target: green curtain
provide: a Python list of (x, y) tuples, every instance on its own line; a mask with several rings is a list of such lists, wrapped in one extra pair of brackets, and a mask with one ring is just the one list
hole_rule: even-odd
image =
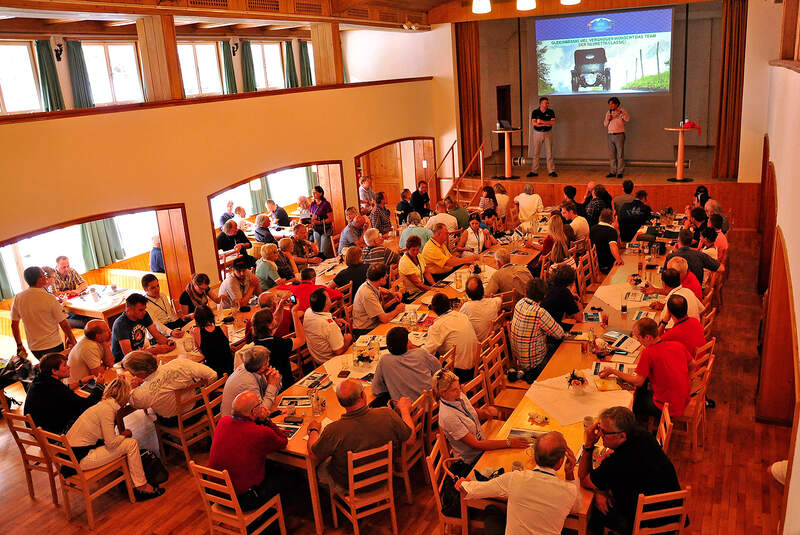
[(349, 83), (349, 79), (345, 61), (343, 61), (342, 64), (343, 81), (344, 85)]
[(313, 188), (319, 184), (318, 180), (318, 176), (317, 171), (316, 173), (310, 165), (304, 169), (306, 170), (308, 190), (310, 196)]
[(39, 76), (41, 88), (41, 94), (43, 110), (48, 111), (64, 110), (65, 108), (62, 94), (50, 46), (50, 40), (38, 40), (35, 42), (39, 71)]
[(257, 90), (255, 76), (251, 45), (249, 41), (240, 41), (241, 52), (243, 87), (243, 92), (253, 92)]
[(260, 181), (261, 189), (259, 190), (254, 190), (253, 187), (252, 180), (249, 185), (252, 209), (251, 214), (259, 214), (266, 211), (266, 205), (265, 207), (266, 200), (270, 198), (270, 193), (266, 174), (258, 179)]
[(10, 299), (15, 295), (12, 289), (6, 273), (4, 263), (1, 255), (0, 257), (0, 299)]
[(94, 103), (87, 71), (80, 41), (67, 41), (66, 45), (68, 65), (73, 95), (74, 104), (75, 108), (87, 108), (94, 107)]
[(121, 242), (119, 232), (113, 218), (108, 218), (88, 222), (80, 225), (83, 256), (87, 270), (98, 269), (126, 257)]
[(301, 85), (305, 87), (314, 85), (311, 71), (312, 68), (308, 51), (308, 43), (305, 41), (300, 41), (300, 67)]
[(230, 43), (228, 40), (220, 42), (221, 53), (223, 61), (223, 69), (226, 94), (233, 94), (237, 93), (237, 89)]
[(294, 61), (293, 50), (291, 41), (284, 41), (285, 59), (285, 84), (286, 88), (294, 88), (299, 87), (298, 79)]

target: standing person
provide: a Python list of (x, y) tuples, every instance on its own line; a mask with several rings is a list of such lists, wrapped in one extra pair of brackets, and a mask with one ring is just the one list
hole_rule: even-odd
[(371, 186), (372, 186), (372, 179), (368, 176), (364, 176), (360, 179), (359, 194), (359, 199), (362, 210), (362, 213), (369, 213), (374, 205), (375, 197), (375, 193)]
[(555, 170), (552, 149), (552, 128), (555, 124), (556, 120), (554, 111), (549, 108), (549, 100), (546, 96), (539, 99), (539, 107), (533, 110), (531, 114), (531, 118), (533, 127), (533, 141), (531, 153), (532, 163), (532, 170), (526, 177), (538, 177), (539, 155), (542, 144), (544, 144), (548, 172), (550, 177), (557, 177)]
[(37, 359), (49, 353), (59, 353), (65, 349), (59, 331), (59, 326), (64, 334), (67, 341), (67, 348), (71, 348), (76, 345), (76, 340), (67, 321), (68, 316), (56, 298), (44, 289), (49, 282), (41, 268), (33, 266), (25, 269), (23, 276), (29, 288), (16, 295), (12, 304), (11, 313), (11, 328), (16, 344), (18, 353), (24, 349), (19, 326), (20, 320), (24, 321), (24, 327), (29, 348)]
[(411, 204), (415, 211), (423, 218), (427, 217), (431, 214), (430, 203), (430, 198), (428, 192), (428, 185), (426, 181), (420, 181), (417, 185), (417, 190), (411, 194)]
[(150, 253), (149, 261), (150, 271), (158, 273), (165, 273), (165, 268), (161, 243), (159, 234), (152, 237), (152, 246)]
[(232, 200), (228, 200), (226, 204), (226, 210), (220, 217), (219, 222), (220, 229), (224, 226), (227, 221), (234, 218), (234, 204)]
[(370, 221), (372, 226), (378, 230), (381, 234), (386, 235), (390, 234), (393, 229), (391, 221), (391, 216), (389, 211), (386, 207), (386, 195), (384, 192), (380, 192), (376, 195), (375, 204), (370, 214)]
[(617, 177), (622, 179), (624, 171), (624, 154), (625, 132), (625, 123), (630, 121), (630, 116), (626, 110), (620, 107), (620, 100), (616, 97), (611, 97), (608, 101), (609, 109), (606, 113), (604, 119), (604, 125), (607, 129), (608, 146), (609, 154), (609, 174), (607, 174), (607, 178)]
[(331, 205), (325, 197), (323, 188), (319, 186), (315, 186), (312, 192), (314, 199), (310, 206), (311, 220), (314, 231), (314, 241), (319, 244), (319, 250), (327, 258), (334, 257), (331, 238), (333, 231), (333, 210)]

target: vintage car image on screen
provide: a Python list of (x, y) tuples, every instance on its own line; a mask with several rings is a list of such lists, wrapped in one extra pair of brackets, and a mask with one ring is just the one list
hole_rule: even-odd
[(604, 48), (593, 48), (591, 49), (580, 49), (574, 51), (575, 66), (571, 73), (571, 83), (573, 92), (579, 92), (580, 88), (602, 86), (605, 91), (610, 90), (610, 69), (605, 67), (606, 59), (606, 53)]

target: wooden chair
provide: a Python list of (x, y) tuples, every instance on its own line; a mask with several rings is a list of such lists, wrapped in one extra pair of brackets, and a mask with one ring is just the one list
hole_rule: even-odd
[[(486, 387), (489, 404), (495, 407), (507, 418), (520, 403), (526, 394), (526, 390), (515, 388), (508, 388), (505, 386), (506, 380), (506, 374), (502, 360), (498, 360), (491, 368), (487, 367), (484, 371), (486, 382)], [(499, 348), (496, 348), (492, 351), (499, 354)]]
[[(218, 471), (197, 464), (193, 461), (189, 461), (189, 468), (198, 486), (209, 523), (211, 535), (215, 533), (237, 534), (244, 535), (250, 534), (255, 535), (259, 534), (276, 521), (278, 521), (281, 534), (286, 535), (286, 531), (280, 496), (278, 493), (265, 504), (254, 510), (246, 512), (242, 511), (229, 475), (228, 470)], [(259, 525), (254, 525), (270, 509), (276, 510)]]
[(588, 249), (590, 265), (592, 274), (592, 279), (594, 284), (598, 284), (604, 279), (604, 275), (600, 272), (596, 246), (597, 245), (592, 244)]
[(422, 461), (425, 456), (425, 442), (424, 438), (428, 396), (426, 391), (421, 394), (411, 405), (410, 413), (414, 426), (412, 429), (412, 434), (415, 438), (413, 445), (403, 442), (400, 448), (399, 455), (395, 460), (393, 470), (393, 476), (403, 480), (405, 488), (407, 503), (413, 503), (412, 492), (409, 474), (410, 469), (418, 462)]
[(332, 249), (335, 255), (337, 255), (339, 249), (338, 248), (339, 243), (341, 235), (341, 233), (339, 233), (331, 236)]
[(217, 424), (222, 416), (220, 411), (224, 386), (228, 378), (228, 374), (226, 372), (223, 376), (207, 386), (203, 386), (200, 390), (210, 427), (211, 435), (213, 438)]
[(664, 403), (660, 420), (657, 429), (656, 438), (665, 454), (667, 454), (670, 440), (673, 428), (673, 424), (669, 413), (669, 403)]
[(438, 432), (438, 425), (439, 405), (438, 401), (430, 390), (426, 390), (427, 398), (426, 410), (425, 429), (424, 435), (426, 452), (430, 453), (434, 445), (435, 436)]
[(65, 435), (60, 435), (37, 429), (51, 459), (59, 469), (66, 467), (76, 471), (75, 475), (67, 477), (59, 470), (59, 476), (67, 521), (71, 520), (71, 508), (67, 491), (70, 490), (82, 494), (84, 498), (89, 529), (94, 530), (95, 521), (93, 507), (93, 502), (96, 498), (114, 488), (121, 483), (125, 484), (131, 504), (135, 502), (132, 483), (126, 457), (122, 456), (98, 468), (90, 470), (82, 469)]
[[(463, 391), (473, 406), (477, 410), (486, 407), (490, 405), (486, 384), (486, 377), (484, 371), (473, 379), (465, 384), (461, 385)], [(481, 424), (481, 428), (486, 436), (493, 436), (503, 425), (504, 421), (490, 418)]]
[(454, 371), (455, 351), (456, 347), (454, 345), (451, 349), (439, 357), (439, 361), (441, 362), (443, 368), (450, 371)]
[[(684, 490), (647, 496), (639, 494), (632, 535), (670, 534), (679, 535), (685, 532), (686, 517), (689, 509), (688, 505), (691, 490), (691, 486), (687, 486)], [(644, 527), (645, 523), (657, 519), (669, 519), (673, 521), (657, 527)], [(667, 503), (680, 500), (680, 505), (671, 504), (664, 508)], [(663, 507), (653, 509), (659, 505)]]
[(31, 415), (17, 415), (9, 411), (4, 398), (0, 391), (0, 405), (3, 405), (2, 415), (20, 452), (23, 467), (30, 497), (35, 499), (35, 493), (32, 480), (33, 471), (43, 472), (48, 475), (52, 500), (54, 505), (58, 506), (58, 496), (56, 488), (56, 479), (57, 473), (45, 444), (37, 430)]
[(345, 495), (331, 485), (330, 490), (331, 507), (334, 526), (338, 528), (338, 511), (344, 514), (352, 523), (355, 535), (359, 535), (358, 519), (389, 509), (392, 525), (392, 534), (398, 535), (397, 523), (392, 480), (392, 443), (390, 442), (383, 446), (356, 453), (348, 451), (348, 488)]
[(157, 419), (154, 423), (159, 445), (161, 460), (166, 460), (164, 446), (170, 446), (183, 452), (187, 463), (191, 460), (188, 447), (206, 438), (212, 438), (211, 424), (207, 415), (201, 392), (203, 382), (197, 382), (190, 386), (174, 392), (176, 399), (178, 427), (171, 427), (160, 424)]
[(588, 254), (584, 254), (579, 260), (577, 265), (576, 274), (577, 284), (579, 293), (579, 297), (582, 302), (588, 302), (589, 294), (593, 293), (593, 286), (591, 268), (590, 263), (588, 258)]
[(461, 535), (469, 535), (468, 517), (467, 510), (464, 500), (461, 501), (461, 517), (453, 517), (445, 515), (442, 511), (441, 492), (447, 477), (455, 477), (447, 468), (447, 463), (455, 459), (449, 457), (446, 440), (439, 432), (426, 459), (426, 465), (433, 492), (441, 533), (446, 533), (449, 527), (454, 527), (461, 531)]
[(701, 323), (705, 337), (707, 340), (710, 336), (714, 321), (717, 313), (717, 309), (713, 308), (709, 313), (702, 315), (701, 319)]
[(496, 297), (501, 297), (501, 304), (500, 309), (506, 311), (513, 311), (515, 305), (517, 300), (514, 289), (509, 291), (497, 294)]
[(389, 277), (388, 281), (390, 285), (397, 281), (399, 278), (399, 269), (397, 264), (392, 264), (389, 269)]
[(353, 302), (353, 295), (352, 286), (353, 288), (352, 281), (342, 286), (337, 288), (343, 295), (342, 302), (346, 305), (352, 306)]
[(695, 360), (699, 360), (703, 356), (712, 352), (713, 354), (716, 341), (716, 338), (711, 338), (711, 340), (705, 344), (699, 347), (695, 350), (695, 354), (694, 356)]
[(704, 297), (702, 300), (702, 304), (704, 305), (704, 309), (710, 309), (712, 304), (712, 301), (714, 297), (715, 290), (711, 289)]
[(699, 440), (704, 440), (705, 432), (706, 410), (705, 401), (707, 389), (713, 367), (715, 356), (710, 353), (694, 361), (695, 368), (690, 374), (690, 400), (682, 415), (673, 417), (673, 422), (683, 424), (690, 437), (693, 457), (696, 455)]

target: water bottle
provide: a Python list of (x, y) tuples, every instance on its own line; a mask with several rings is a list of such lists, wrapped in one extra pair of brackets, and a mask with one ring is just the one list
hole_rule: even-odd
[(418, 318), (416, 310), (413, 310), (411, 313), (411, 323), (412, 329), (418, 322)]

